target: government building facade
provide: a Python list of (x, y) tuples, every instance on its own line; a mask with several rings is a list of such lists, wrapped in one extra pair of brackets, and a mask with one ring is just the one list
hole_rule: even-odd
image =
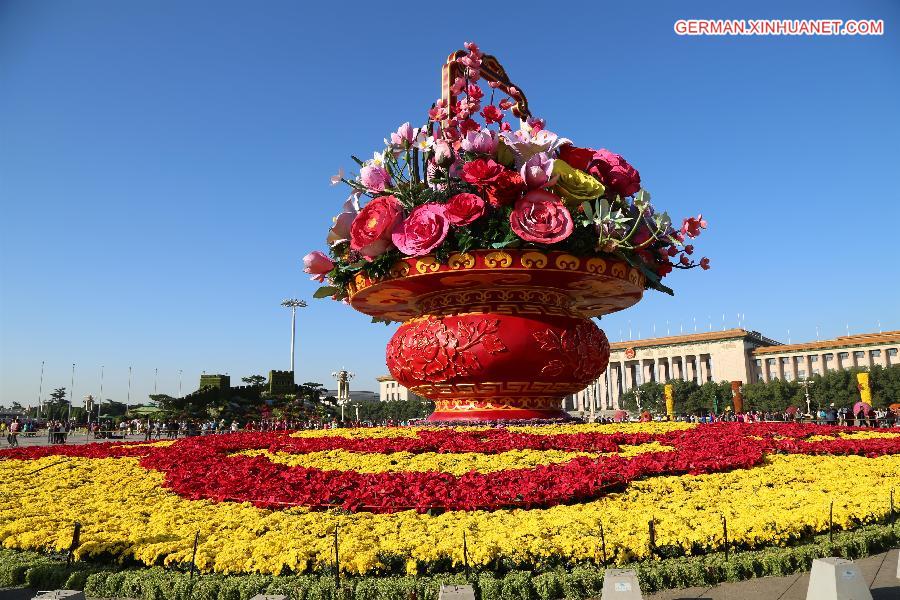
[[(800, 380), (835, 369), (885, 367), (900, 364), (900, 331), (843, 336), (832, 339), (795, 344), (783, 344), (754, 331), (732, 329), (721, 331), (612, 343), (609, 365), (604, 374), (582, 391), (567, 398), (564, 408), (573, 413), (620, 409), (623, 394), (645, 382), (664, 382), (674, 379), (692, 380), (699, 384), (711, 381), (767, 382), (774, 379)], [(378, 377), (381, 401), (413, 398), (411, 393), (389, 376)]]

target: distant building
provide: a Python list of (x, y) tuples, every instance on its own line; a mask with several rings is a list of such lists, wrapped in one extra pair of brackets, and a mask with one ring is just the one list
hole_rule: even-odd
[(589, 412), (592, 401), (595, 411), (619, 409), (623, 394), (646, 381), (663, 382), (673, 379), (686, 379), (700, 384), (710, 381), (737, 381), (751, 383), (760, 381), (804, 379), (829, 370), (853, 368), (869, 368), (876, 365), (887, 366), (899, 364), (900, 331), (842, 336), (834, 339), (786, 345), (753, 331), (733, 329), (723, 331), (692, 334), (613, 343), (609, 365), (605, 373), (583, 391), (567, 398), (565, 409), (571, 412), (583, 410)]
[(391, 401), (422, 400), (422, 397), (410, 391), (399, 383), (389, 375), (385, 375), (376, 378), (379, 383), (379, 397), (381, 401)]
[[(565, 399), (564, 408), (575, 415), (583, 410), (588, 414), (592, 403), (595, 411), (620, 409), (623, 394), (647, 381), (664, 382), (674, 379), (691, 380), (699, 384), (711, 381), (737, 381), (748, 383), (778, 379), (788, 380), (803, 379), (835, 369), (885, 367), (900, 364), (900, 331), (843, 336), (832, 339), (795, 344), (783, 344), (754, 331), (732, 329), (721, 331), (662, 337), (624, 342), (612, 343), (609, 365), (604, 374), (582, 391)], [(388, 375), (378, 378), (381, 401), (406, 400), (414, 395)]]

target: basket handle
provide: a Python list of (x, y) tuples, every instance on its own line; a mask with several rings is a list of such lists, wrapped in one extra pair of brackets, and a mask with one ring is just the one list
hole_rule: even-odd
[[(480, 78), (490, 82), (495, 82), (499, 84), (499, 89), (515, 100), (515, 104), (511, 108), (513, 115), (517, 117), (524, 122), (531, 116), (528, 106), (526, 97), (522, 89), (511, 82), (505, 70), (498, 60), (492, 55), (482, 54)], [(467, 55), (466, 50), (459, 50), (450, 54), (442, 69), (442, 98), (447, 108), (448, 118), (442, 123), (444, 127), (448, 126), (452, 108), (457, 102), (456, 96), (451, 93), (451, 87), (456, 78), (462, 74), (462, 68), (456, 60)]]

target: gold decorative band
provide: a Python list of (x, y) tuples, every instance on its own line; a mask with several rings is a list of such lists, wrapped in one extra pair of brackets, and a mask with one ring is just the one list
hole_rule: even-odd
[(483, 400), (467, 399), (444, 399), (435, 401), (436, 411), (458, 411), (501, 410), (560, 410), (562, 406), (562, 398), (554, 396), (538, 397), (500, 397)]
[(552, 289), (528, 287), (501, 287), (490, 289), (477, 289), (443, 290), (424, 296), (417, 302), (423, 314), (442, 315), (465, 313), (485, 313), (527, 315), (545, 315), (581, 317), (570, 309), (572, 302), (570, 295)]

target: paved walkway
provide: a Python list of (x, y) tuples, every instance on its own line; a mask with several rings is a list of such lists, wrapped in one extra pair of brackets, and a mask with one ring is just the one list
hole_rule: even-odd
[[(692, 588), (665, 591), (648, 597), (645, 600), (806, 600), (809, 573), (785, 577), (766, 577), (734, 583), (728, 583), (709, 588)], [(873, 600), (900, 600), (900, 581), (897, 577), (898, 559), (900, 559), (900, 550), (896, 549), (887, 552), (856, 561), (871, 590)], [(31, 600), (35, 594), (34, 590), (20, 589), (0, 590), (0, 600)]]
[[(144, 434), (135, 434), (124, 437), (119, 437), (111, 439), (97, 439), (82, 431), (80, 431), (69, 435), (66, 444), (69, 445), (79, 445), (87, 443), (100, 442), (144, 441)], [(45, 430), (33, 437), (27, 437), (21, 434), (17, 438), (19, 447), (42, 446), (50, 445), (48, 439), (46, 431)], [(10, 447), (6, 441), (5, 434), (0, 441), (0, 449), (5, 449)], [(157, 439), (154, 433), (152, 441), (159, 441), (173, 438), (161, 437)]]
[[(806, 600), (809, 577), (809, 573), (784, 577), (766, 577), (739, 582), (722, 584), (711, 588), (689, 588), (677, 590), (670, 590), (649, 596), (648, 600)], [(888, 552), (855, 561), (869, 585), (874, 600), (900, 600), (900, 581), (897, 577), (898, 561), (900, 550), (895, 549)]]

